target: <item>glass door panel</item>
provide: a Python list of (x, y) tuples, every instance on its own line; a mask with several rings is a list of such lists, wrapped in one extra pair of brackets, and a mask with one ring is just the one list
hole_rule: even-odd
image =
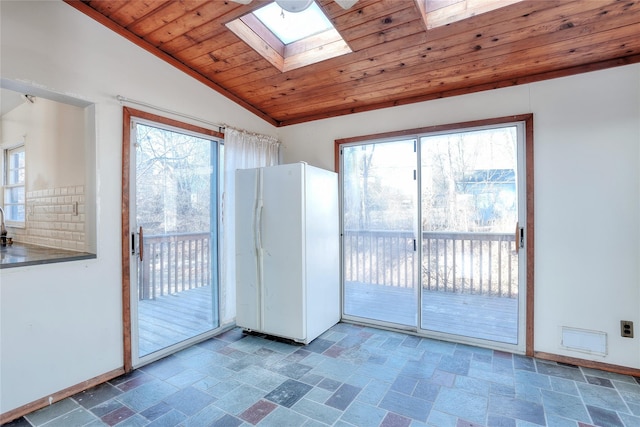
[(511, 125), (503, 127), (421, 137), (421, 208), (422, 250), (421, 329), (508, 344), (518, 344), (519, 312), (519, 277), (516, 229), (519, 217), (518, 178), (518, 126)]
[(218, 326), (217, 212), (217, 143), (207, 138), (143, 122), (136, 122), (133, 133), (135, 152), (134, 217), (132, 227), (137, 232), (136, 275), (132, 274), (132, 312), (134, 365), (137, 347), (137, 360), (164, 350), (212, 330)]
[(343, 310), (345, 317), (365, 318), (378, 322), (390, 323), (417, 328), (418, 263), (415, 250), (416, 206), (416, 183), (415, 178), (416, 166), (415, 139), (400, 141), (372, 143), (342, 147), (343, 262)]

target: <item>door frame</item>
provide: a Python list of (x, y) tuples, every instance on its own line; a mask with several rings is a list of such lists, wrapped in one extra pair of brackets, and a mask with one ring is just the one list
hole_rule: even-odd
[[(123, 111), (122, 169), (122, 175), (121, 186), (122, 190), (121, 199), (122, 208), (121, 221), (121, 257), (122, 279), (122, 306), (123, 338), (123, 363), (125, 373), (134, 370), (132, 347), (132, 320), (131, 315), (132, 311), (131, 290), (131, 254), (133, 246), (131, 235), (130, 215), (131, 203), (130, 199), (131, 185), (131, 179), (135, 179), (131, 174), (131, 121), (134, 117), (181, 129), (190, 132), (194, 132), (220, 140), (224, 140), (224, 134), (216, 131), (154, 114), (144, 111), (124, 106)], [(201, 339), (206, 339), (209, 335), (213, 336), (219, 331), (215, 329)], [(149, 363), (156, 359), (151, 357), (144, 363)], [(184, 346), (192, 344), (191, 340), (187, 340)], [(218, 245), (220, 239), (216, 239)], [(158, 358), (166, 355), (162, 354)]]
[[(525, 193), (524, 197), (526, 222), (524, 243), (525, 259), (525, 312), (524, 316), (525, 340), (524, 355), (533, 357), (534, 351), (534, 237), (534, 158), (533, 113), (448, 124), (375, 134), (340, 139), (334, 140), (334, 168), (340, 175), (341, 167), (340, 151), (343, 145), (368, 141), (405, 137), (411, 137), (422, 134), (458, 130), (519, 122), (524, 122), (524, 159)], [(341, 273), (341, 285), (343, 285), (343, 278)]]

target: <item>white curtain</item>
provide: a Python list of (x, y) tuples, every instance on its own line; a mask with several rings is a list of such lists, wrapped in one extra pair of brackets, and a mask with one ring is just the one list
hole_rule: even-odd
[(279, 159), (279, 142), (273, 137), (261, 135), (226, 127), (224, 142), (224, 188), (222, 213), (223, 231), (221, 300), (220, 319), (223, 325), (234, 320), (236, 312), (235, 258), (235, 170), (241, 169), (278, 165)]

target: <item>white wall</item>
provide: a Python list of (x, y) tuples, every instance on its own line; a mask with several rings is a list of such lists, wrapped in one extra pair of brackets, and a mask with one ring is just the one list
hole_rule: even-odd
[(610, 354), (602, 361), (640, 368), (640, 337), (630, 339), (620, 337), (620, 320), (632, 320), (637, 325), (640, 320), (640, 279), (638, 266), (640, 237), (638, 223), (640, 216), (639, 156), (640, 152), (640, 98), (637, 91), (640, 86), (640, 66), (635, 65), (532, 85), (531, 102), (534, 113), (538, 111), (535, 127), (536, 197), (536, 349), (543, 351), (580, 356), (557, 348), (562, 326), (607, 332)]
[[(640, 209), (640, 64), (532, 84), (324, 120), (281, 129), (285, 162), (306, 161), (313, 165), (329, 169), (334, 169), (334, 139), (413, 128), (526, 113), (534, 113), (535, 281), (535, 351), (557, 354), (640, 369), (640, 336), (630, 339), (620, 337), (620, 320), (630, 320), (640, 326), (640, 232), (638, 223)], [(603, 357), (562, 349), (559, 330), (563, 326), (608, 333), (608, 355)]]
[(276, 135), (276, 129), (254, 115), (124, 39), (61, 1), (30, 1), (26, 2), (0, 2), (0, 55), (2, 78), (93, 103), (88, 112), (95, 112), (95, 177), (87, 176), (88, 183), (95, 182), (95, 199), (97, 259), (0, 270), (0, 413), (4, 413), (48, 395), (123, 366), (120, 239), (121, 189), (122, 106), (114, 97), (120, 95), (217, 123), (224, 123), (255, 132)]
[(29, 191), (41, 190), (51, 188), (72, 186), (85, 184), (85, 169), (73, 167), (84, 164), (85, 147), (84, 112), (82, 108), (57, 102), (42, 98), (36, 98), (33, 104), (26, 102), (2, 117), (2, 146), (7, 147), (28, 141), (25, 145), (25, 153), (27, 160), (27, 167), (26, 186)]

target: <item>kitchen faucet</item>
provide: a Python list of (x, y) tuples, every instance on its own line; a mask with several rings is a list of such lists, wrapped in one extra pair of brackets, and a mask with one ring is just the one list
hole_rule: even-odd
[(0, 208), (0, 212), (2, 215), (0, 221), (0, 236), (6, 236), (7, 234), (7, 230), (5, 226), (5, 215), (4, 211), (1, 206)]

